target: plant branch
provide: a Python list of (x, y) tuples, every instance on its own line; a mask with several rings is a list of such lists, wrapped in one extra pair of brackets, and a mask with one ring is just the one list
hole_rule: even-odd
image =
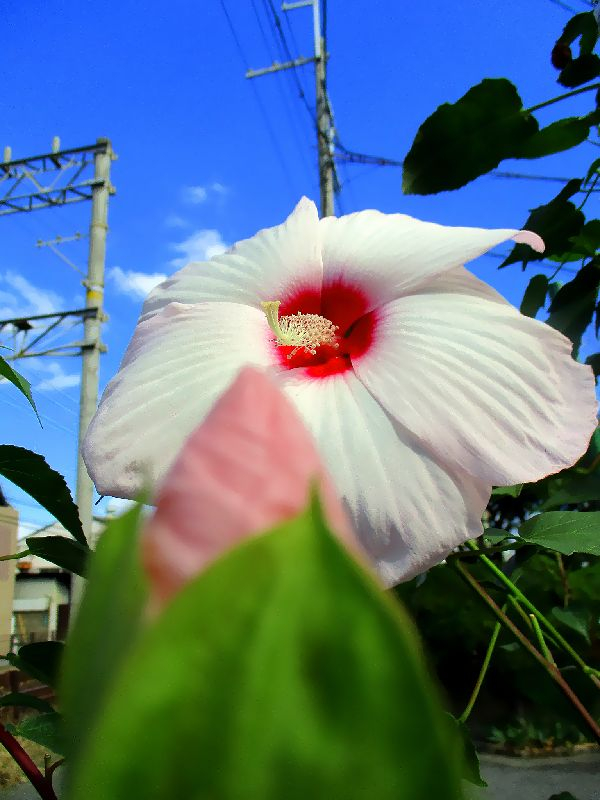
[(2, 744), (26, 776), (39, 795), (44, 800), (58, 800), (52, 786), (51, 782), (46, 780), (27, 752), (10, 732), (0, 723), (0, 744)]
[(524, 113), (533, 113), (533, 112), (568, 98), (590, 91), (600, 88), (600, 82), (589, 86), (579, 88), (536, 105), (524, 110)]
[(557, 642), (572, 658), (575, 662), (599, 689), (600, 687), (600, 680), (594, 669), (587, 664), (555, 627), (533, 604), (504, 573), (497, 565), (482, 552), (474, 541), (470, 540), (465, 543), (472, 550), (477, 552), (480, 560), (509, 590), (516, 599), (532, 613)]
[(584, 720), (598, 743), (600, 743), (600, 728), (568, 684), (556, 666), (545, 658), (514, 623), (510, 619), (460, 561), (454, 561), (453, 566), (484, 601), (504, 626), (509, 629), (526, 650), (532, 655), (558, 685)]
[(458, 719), (458, 723), (464, 723), (470, 715), (478, 696), (488, 669), (501, 627), (500, 620), (495, 625), (490, 639), (478, 677), (466, 707), (462, 714)]
[(31, 554), (29, 550), (26, 550), (15, 554), (11, 554), (0, 556), (0, 561), (16, 560)]

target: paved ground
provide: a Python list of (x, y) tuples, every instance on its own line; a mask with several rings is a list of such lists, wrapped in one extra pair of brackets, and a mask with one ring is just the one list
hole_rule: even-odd
[[(553, 794), (568, 791), (578, 800), (600, 800), (600, 753), (587, 753), (574, 756), (558, 758), (526, 759), (486, 755), (481, 756), (481, 765), (483, 774), (490, 786), (486, 789), (478, 789), (469, 785), (466, 791), (467, 800), (548, 800)], [(1, 800), (39, 800), (39, 795), (25, 784), (1, 793)], [(434, 800), (434, 798), (408, 798), (405, 800)]]

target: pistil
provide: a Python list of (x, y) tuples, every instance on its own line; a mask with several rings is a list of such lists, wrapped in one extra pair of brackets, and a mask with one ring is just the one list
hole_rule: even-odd
[(319, 315), (298, 312), (294, 315), (287, 315), (279, 318), (280, 301), (267, 301), (260, 304), (267, 318), (269, 326), (275, 335), (277, 346), (290, 346), (294, 348), (287, 356), (288, 360), (292, 358), (298, 350), (303, 349), (312, 355), (316, 355), (316, 348), (322, 345), (327, 345), (335, 348), (339, 346), (336, 340), (336, 331), (338, 327), (329, 320)]

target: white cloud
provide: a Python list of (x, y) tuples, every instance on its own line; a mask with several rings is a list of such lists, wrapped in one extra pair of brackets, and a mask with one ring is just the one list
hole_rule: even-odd
[(64, 301), (58, 294), (50, 290), (41, 289), (33, 284), (24, 277), (12, 271), (8, 271), (0, 275), (0, 283), (13, 291), (0, 290), (0, 318), (28, 317), (34, 315), (49, 314), (61, 310), (64, 306)]
[(109, 269), (108, 274), (109, 279), (112, 280), (117, 290), (135, 300), (144, 299), (154, 287), (166, 280), (167, 275), (163, 273), (145, 273), (128, 270), (123, 270), (120, 266), (116, 266)]
[(171, 228), (183, 228), (188, 227), (188, 222), (183, 218), (177, 214), (171, 213), (166, 218), (164, 222), (165, 226)]
[(214, 194), (222, 197), (228, 193), (228, 188), (222, 183), (216, 181), (209, 184), (185, 187), (183, 191), (183, 198), (185, 202), (192, 204), (202, 204), (208, 201)]
[(79, 385), (81, 376), (77, 373), (66, 373), (61, 363), (57, 361), (40, 361), (38, 365), (39, 370), (49, 373), (49, 376), (38, 383), (34, 387), (36, 391), (51, 391), (71, 388)]
[(219, 231), (215, 229), (200, 229), (193, 232), (191, 235), (181, 242), (172, 244), (172, 247), (180, 256), (171, 260), (170, 265), (175, 268), (180, 268), (192, 261), (204, 261), (209, 260), (215, 256), (220, 254), (227, 250), (229, 246), (223, 239)]

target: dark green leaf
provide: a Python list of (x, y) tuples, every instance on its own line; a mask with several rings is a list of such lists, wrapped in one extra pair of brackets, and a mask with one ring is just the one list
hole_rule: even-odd
[(538, 311), (545, 305), (549, 282), (547, 276), (542, 274), (539, 274), (532, 277), (525, 292), (520, 308), (521, 313), (530, 317), (535, 317)]
[(512, 486), (507, 486), (497, 487), (493, 489), (492, 494), (494, 496), (500, 496), (505, 495), (512, 497), (518, 497), (521, 493), (524, 484), (517, 484)]
[(583, 185), (587, 185), (594, 176), (600, 174), (600, 158), (593, 161), (584, 180)]
[(443, 104), (421, 125), (411, 148), (404, 161), (403, 191), (408, 194), (430, 194), (458, 188), (495, 168), (503, 159), (511, 158), (526, 141), (538, 132), (538, 124), (534, 117), (524, 112), (521, 98), (513, 84), (505, 79), (487, 79), (471, 88), (456, 104)]
[(456, 744), (425, 667), (414, 629), (404, 611), (363, 572), (325, 528), (319, 508), (314, 508), (270, 533), (249, 539), (212, 566), (180, 592), (142, 636), (117, 679), (86, 748), (73, 773), (70, 800), (115, 800), (181, 798), (218, 798), (222, 800), (301, 800), (430, 798), (452, 800), (462, 797)]
[(523, 227), (539, 234), (545, 242), (546, 247), (545, 254), (538, 253), (525, 244), (516, 244), (507, 258), (500, 266), (504, 267), (510, 264), (520, 262), (525, 266), (532, 261), (541, 260), (545, 257), (554, 256), (559, 257), (564, 253), (568, 253), (571, 248), (571, 238), (578, 235), (581, 231), (585, 221), (584, 214), (568, 200), (580, 189), (581, 180), (571, 180), (554, 199), (547, 204), (533, 209)]
[(10, 724), (6, 726), (11, 734), (22, 737), (34, 742), (46, 748), (55, 754), (64, 755), (64, 750), (62, 734), (62, 719), (60, 714), (56, 712), (50, 712), (36, 716), (28, 717), (16, 725)]
[(541, 510), (544, 511), (568, 504), (576, 504), (600, 499), (600, 471), (595, 471), (589, 474), (567, 474), (564, 478), (558, 479), (556, 488), (551, 484), (551, 493), (541, 506)]
[(600, 374), (600, 352), (595, 354), (591, 355), (586, 359), (586, 363), (591, 366), (593, 370), (596, 377)]
[(580, 46), (580, 53), (592, 53), (598, 38), (598, 25), (592, 11), (580, 13), (572, 17), (567, 23), (558, 41), (562, 43), (570, 45), (578, 38), (581, 37)]
[(63, 642), (48, 641), (25, 645), (19, 648), (18, 654), (8, 653), (5, 657), (10, 663), (30, 676), (55, 689), (64, 647)]
[(469, 731), (465, 723), (462, 723), (449, 713), (448, 716), (454, 723), (457, 729), (463, 748), (463, 779), (477, 786), (484, 788), (488, 785), (481, 775), (478, 754), (474, 745)]
[(600, 555), (600, 512), (557, 511), (540, 514), (523, 522), (519, 530), (519, 538), (531, 544), (536, 545), (568, 555), (575, 553), (585, 553), (593, 555)]
[(90, 558), (87, 588), (66, 650), (60, 694), (62, 707), (68, 722), (67, 733), (70, 756), (74, 757), (83, 746), (99, 710), (123, 660), (135, 643), (146, 598), (145, 580), (140, 568), (138, 549), (138, 530), (142, 506), (136, 505), (120, 517), (110, 521)]
[(24, 448), (10, 445), (0, 445), (0, 474), (26, 492), (55, 517), (81, 544), (85, 545), (86, 541), (76, 507), (63, 476), (51, 468), (42, 456)]
[(484, 537), (490, 545), (496, 545), (506, 540), (509, 535), (509, 533), (505, 530), (493, 528), (485, 528), (483, 535)]
[(0, 356), (0, 376), (10, 381), (13, 385), (17, 387), (28, 400), (41, 424), (41, 422), (31, 391), (30, 383), (19, 373), (13, 369), (7, 361)]
[(583, 117), (572, 117), (559, 120), (540, 130), (522, 143), (515, 152), (514, 157), (532, 159), (542, 157), (569, 149), (585, 141), (589, 135), (591, 125), (598, 123), (599, 119), (598, 111)]
[(12, 707), (14, 706), (32, 708), (42, 712), (53, 712), (54, 709), (50, 703), (31, 694), (19, 692), (12, 692), (0, 697), (0, 707)]
[[(578, 235), (571, 238), (571, 252), (568, 258), (570, 261), (583, 259), (582, 258), (595, 256), (600, 245), (600, 220), (596, 219), (586, 222)], [(560, 260), (566, 260), (564, 257)]]
[(588, 644), (591, 644), (590, 637), (591, 611), (587, 608), (576, 608), (570, 605), (568, 608), (554, 607), (551, 613), (561, 623), (582, 636)]
[(573, 280), (563, 285), (552, 301), (549, 310), (550, 314), (546, 323), (565, 334), (573, 343), (576, 352), (579, 348), (583, 334), (591, 323), (595, 310), (600, 282), (600, 269), (595, 262), (590, 262), (579, 271)]
[(85, 576), (86, 572), (87, 561), (90, 551), (88, 547), (82, 545), (78, 542), (61, 536), (48, 536), (44, 537), (28, 537), (26, 540), (28, 548), (32, 554), (45, 559), (62, 568), (81, 576)]
[(569, 88), (575, 88), (594, 79), (600, 75), (600, 59), (596, 54), (590, 53), (586, 53), (574, 59), (562, 70), (558, 78), (558, 82), (562, 85)]

